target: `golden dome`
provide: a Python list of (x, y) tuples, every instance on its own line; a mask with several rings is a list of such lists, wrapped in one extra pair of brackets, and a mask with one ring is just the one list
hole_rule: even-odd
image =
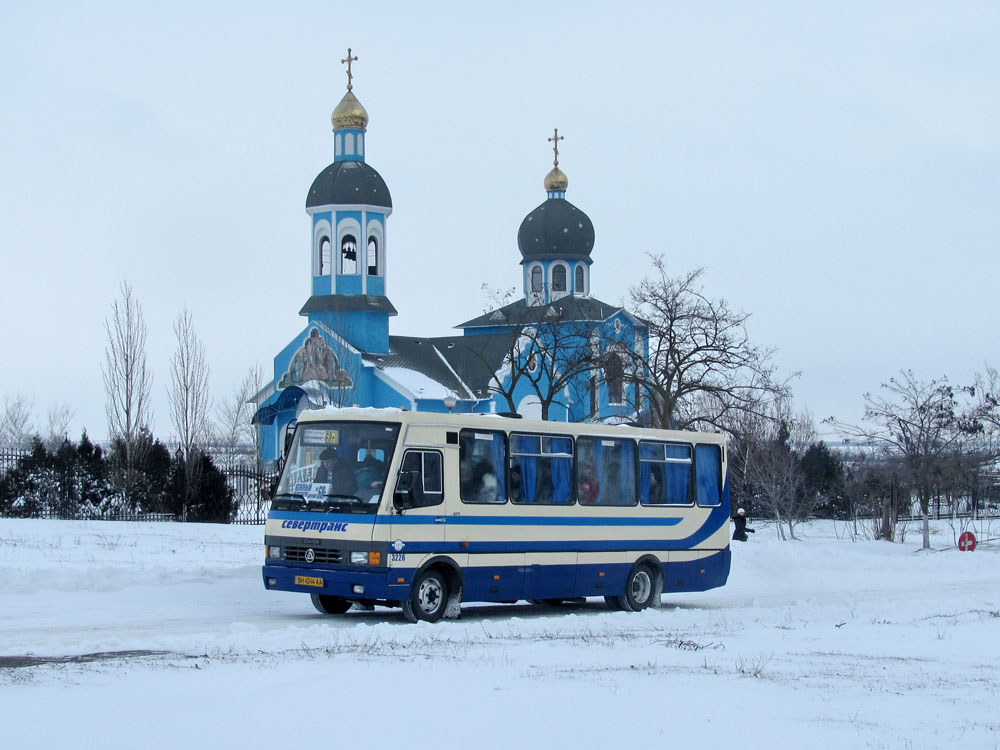
[(547, 175), (544, 180), (544, 187), (546, 191), (565, 191), (568, 186), (568, 178), (556, 165)]
[(369, 120), (368, 113), (354, 94), (349, 90), (332, 113), (331, 120), (334, 130), (345, 129), (356, 129), (365, 130)]

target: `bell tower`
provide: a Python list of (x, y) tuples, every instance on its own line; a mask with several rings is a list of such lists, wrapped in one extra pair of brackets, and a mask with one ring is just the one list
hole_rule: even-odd
[(334, 161), (315, 178), (307, 196), (306, 210), (311, 219), (311, 296), (300, 312), (312, 322), (320, 321), (358, 349), (371, 353), (388, 353), (388, 318), (397, 314), (386, 295), (387, 243), (387, 219), (392, 210), (391, 196), (381, 175), (366, 163), (366, 134), (369, 121), (368, 113), (353, 92), (353, 63), (359, 60), (349, 47), (346, 58), (347, 90), (331, 116), (334, 138)]

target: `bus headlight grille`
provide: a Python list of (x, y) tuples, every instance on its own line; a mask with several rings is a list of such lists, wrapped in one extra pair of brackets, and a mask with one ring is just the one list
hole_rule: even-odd
[(287, 561), (300, 562), (306, 562), (306, 550), (312, 550), (314, 557), (313, 562), (323, 564), (337, 564), (342, 562), (343, 558), (343, 552), (338, 549), (309, 547), (301, 546), (292, 546), (286, 545), (283, 549), (283, 559)]

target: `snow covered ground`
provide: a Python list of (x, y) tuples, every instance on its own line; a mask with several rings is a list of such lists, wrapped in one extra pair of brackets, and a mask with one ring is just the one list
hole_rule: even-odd
[[(0, 735), (8, 748), (349, 747), (390, 744), (416, 748), (604, 747), (877, 748), (1000, 748), (1000, 540), (959, 553), (950, 523), (936, 524), (932, 552), (918, 552), (919, 534), (912, 530), (905, 544), (849, 540), (842, 524), (817, 523), (801, 528), (802, 541), (782, 542), (767, 528), (736, 547), (728, 586), (701, 594), (667, 595), (662, 608), (634, 614), (609, 612), (599, 600), (559, 609), (520, 605), (464, 607), (461, 620), (410, 626), (395, 609), (327, 617), (314, 612), (306, 595), (265, 592), (260, 579), (261, 527), (0, 519)], [(980, 539), (1000, 537), (1000, 521), (974, 527)]]

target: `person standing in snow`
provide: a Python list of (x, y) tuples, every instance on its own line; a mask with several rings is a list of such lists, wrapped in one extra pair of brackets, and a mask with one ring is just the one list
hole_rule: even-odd
[(755, 533), (754, 529), (747, 528), (747, 521), (744, 508), (739, 508), (736, 514), (733, 518), (735, 528), (732, 539), (744, 542), (748, 540), (747, 533)]

